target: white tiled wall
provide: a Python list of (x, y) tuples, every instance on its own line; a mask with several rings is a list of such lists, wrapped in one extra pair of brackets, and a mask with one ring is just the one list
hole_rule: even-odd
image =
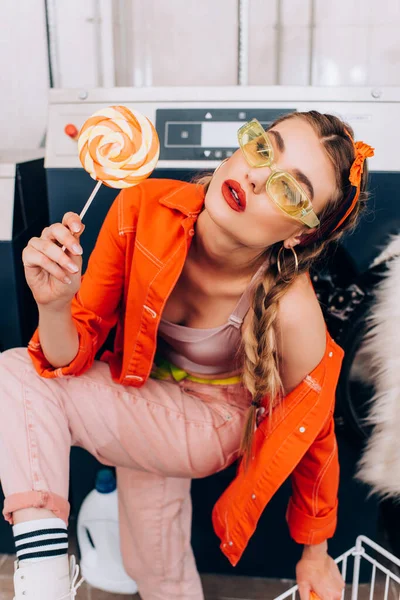
[[(249, 83), (255, 85), (282, 84), (291, 85), (400, 85), (400, 0), (313, 0), (249, 0), (250, 41), (249, 46)], [(136, 79), (130, 74), (120, 84), (167, 85), (192, 85), (235, 84), (237, 79), (237, 4), (236, 0), (147, 0), (129, 0), (135, 11), (128, 37), (137, 50), (134, 54), (128, 47), (128, 53), (132, 58), (132, 70), (136, 70)]]
[(400, 17), (397, 12), (397, 23), (393, 22), (389, 25), (376, 25), (370, 28), (368, 44), (368, 49), (369, 79), (381, 85), (399, 85), (400, 81)]
[(309, 85), (311, 81), (310, 46), (310, 41), (309, 28), (302, 26), (287, 26), (282, 29), (281, 40), (282, 38), (281, 51), (279, 85)]
[(333, 2), (325, 0), (315, 0), (315, 51), (313, 59), (313, 83), (317, 85), (400, 85), (400, 0), (337, 0)]
[[(99, 46), (101, 39), (99, 32), (99, 6), (109, 4), (110, 21), (102, 25), (109, 28), (114, 44), (103, 51), (106, 57), (112, 54), (116, 85), (156, 86), (169, 85), (233, 85), (237, 84), (238, 0), (84, 0), (56, 0), (60, 87), (102, 86), (102, 68)], [(400, 0), (282, 0), (249, 0), (250, 41), (249, 46), (249, 83), (253, 85), (285, 84), (304, 85), (400, 85)]]
[(313, 67), (313, 81), (318, 85), (365, 85), (369, 83), (368, 70), (368, 58), (367, 27), (343, 25), (324, 25), (315, 28)]
[[(250, 80), (251, 84), (264, 83), (276, 83), (290, 85), (400, 85), (400, 0), (314, 0), (280, 0), (280, 12), (276, 10), (279, 0), (250, 0), (250, 8), (256, 27), (256, 36), (250, 44), (250, 55), (255, 56), (262, 52), (261, 48), (271, 36), (271, 29), (281, 39), (265, 57), (270, 69), (260, 70), (257, 75), (255, 66), (250, 65)], [(277, 60), (278, 47), (281, 54)]]
[(253, 0), (249, 4), (249, 61), (248, 65), (249, 85), (273, 85), (276, 79), (277, 73), (277, 66), (276, 62), (278, 38), (276, 26), (277, 18), (277, 1)]
[(99, 56), (96, 46), (96, 0), (58, 0), (54, 2), (56, 30), (56, 54), (57, 60), (53, 67), (57, 86), (66, 88), (71, 87), (95, 87), (99, 85)]
[(49, 82), (48, 73), (44, 0), (0, 0), (0, 109), (1, 113), (0, 124), (0, 149), (26, 149), (38, 147), (44, 137), (46, 125), (47, 99)]
[(117, 85), (175, 85), (186, 86), (202, 84), (211, 85), (235, 85), (237, 81), (237, 24), (238, 14), (236, 0), (167, 0), (128, 0), (114, 5), (114, 36), (116, 49)]

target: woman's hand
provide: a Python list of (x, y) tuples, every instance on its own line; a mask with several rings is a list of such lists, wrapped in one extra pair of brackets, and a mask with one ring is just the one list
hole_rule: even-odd
[[(336, 564), (332, 558), (327, 554), (326, 547), (326, 542), (318, 546), (305, 546), (301, 560), (296, 565), (296, 576), (301, 600), (318, 600), (341, 600), (344, 587), (344, 581)], [(313, 596), (313, 591), (318, 597)]]
[[(85, 227), (77, 214), (70, 212), (65, 214), (61, 223), (57, 223), (45, 228), (40, 238), (35, 237), (30, 239), (22, 254), (22, 258), (25, 270), (25, 277), (37, 304), (43, 307), (60, 310), (69, 304), (79, 289), (81, 281), (82, 249), (79, 243), (79, 238)], [(61, 250), (63, 246), (67, 247), (65, 251)]]

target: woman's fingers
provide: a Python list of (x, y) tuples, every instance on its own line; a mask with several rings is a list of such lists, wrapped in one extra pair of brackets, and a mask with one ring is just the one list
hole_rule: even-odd
[(300, 600), (310, 600), (311, 597), (312, 599), (311, 592), (312, 594), (311, 589), (309, 585), (305, 583), (299, 583), (298, 587), (299, 591)]
[(29, 268), (43, 270), (53, 276), (62, 283), (71, 284), (71, 279), (61, 267), (47, 256), (35, 248), (29, 243), (27, 247), (23, 250), (22, 258), (25, 268)]
[(85, 227), (82, 222), (78, 214), (71, 212), (67, 212), (64, 216), (62, 220), (62, 224), (66, 227), (75, 235), (79, 234), (80, 235), (83, 231)]
[(56, 223), (44, 229), (40, 239), (45, 240), (56, 242), (61, 246), (65, 247), (74, 255), (78, 256), (82, 254), (82, 248), (79, 243), (77, 239), (71, 232), (69, 229), (60, 223)]
[(72, 261), (70, 257), (63, 252), (62, 249), (53, 242), (48, 240), (34, 237), (29, 241), (28, 246), (36, 250), (40, 253), (44, 255), (52, 261), (58, 264), (59, 266), (73, 274), (78, 273), (79, 267)]
[(43, 230), (41, 237), (34, 237), (30, 239), (22, 254), (22, 259), (25, 269), (25, 276), (28, 284), (38, 305), (48, 305), (57, 300), (58, 304), (63, 298), (67, 303), (71, 300), (79, 288), (82, 261), (81, 256), (83, 251), (79, 243), (79, 237), (84, 228), (78, 216), (73, 213), (68, 213), (64, 218), (66, 224), (58, 223), (53, 224)]

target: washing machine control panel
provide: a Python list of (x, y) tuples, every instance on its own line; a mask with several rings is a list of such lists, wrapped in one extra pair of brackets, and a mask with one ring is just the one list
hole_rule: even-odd
[(207, 160), (211, 161), (220, 160), (231, 156), (238, 147), (237, 130), (246, 122), (255, 118), (266, 128), (278, 117), (296, 110), (295, 108), (287, 109), (233, 109), (206, 108), (202, 109), (156, 109), (156, 127), (160, 140), (160, 160)]
[(77, 145), (78, 133), (85, 121), (95, 112), (102, 108), (113, 105), (123, 105), (132, 110), (137, 110), (150, 119), (156, 127), (160, 140), (160, 157), (156, 169), (161, 170), (211, 170), (238, 148), (237, 131), (242, 124), (256, 117), (266, 129), (278, 117), (287, 113), (314, 110), (339, 116), (354, 129), (356, 138), (366, 141), (377, 150), (370, 166), (375, 171), (400, 171), (400, 155), (396, 145), (400, 135), (400, 87), (393, 86), (382, 89), (379, 95), (368, 88), (346, 88), (302, 86), (237, 86), (211, 87), (134, 88), (112, 88), (81, 90), (51, 89), (50, 95), (48, 125), (46, 139), (46, 167), (52, 169), (82, 169), (78, 156)]

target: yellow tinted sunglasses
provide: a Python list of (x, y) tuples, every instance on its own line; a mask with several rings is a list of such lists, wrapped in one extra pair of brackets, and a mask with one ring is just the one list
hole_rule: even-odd
[(319, 226), (320, 222), (313, 209), (311, 201), (306, 193), (293, 176), (288, 172), (279, 170), (274, 163), (274, 152), (270, 137), (258, 120), (254, 119), (239, 128), (237, 135), (240, 147), (248, 164), (252, 167), (259, 168), (269, 166), (271, 173), (266, 182), (266, 191), (269, 196), (284, 213), (311, 228)]

